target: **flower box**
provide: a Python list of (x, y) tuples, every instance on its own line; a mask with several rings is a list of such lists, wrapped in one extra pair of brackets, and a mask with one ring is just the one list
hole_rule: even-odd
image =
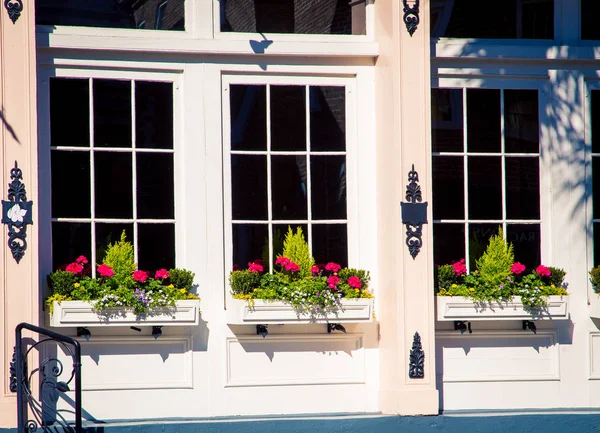
[(93, 306), (96, 301), (63, 301), (60, 304), (54, 301), (53, 312), (50, 316), (50, 327), (74, 327), (137, 326), (193, 326), (199, 324), (200, 308), (198, 300), (177, 300), (174, 307), (157, 308), (144, 315), (136, 315), (131, 308), (110, 308), (99, 311), (94, 310)]
[(590, 317), (600, 319), (600, 295), (594, 292), (590, 295), (589, 300), (589, 311)]
[(340, 309), (323, 311), (319, 310), (298, 310), (288, 303), (281, 301), (254, 300), (252, 306), (246, 301), (233, 299), (228, 302), (227, 313), (227, 323), (235, 325), (246, 324), (254, 325), (261, 324), (303, 324), (326, 323), (364, 323), (372, 321), (373, 309), (373, 299), (358, 298), (356, 299), (342, 299)]
[(541, 319), (560, 320), (565, 320), (569, 318), (569, 296), (550, 296), (547, 301), (547, 305), (542, 307), (537, 307), (532, 310), (525, 307), (522, 303), (520, 297), (514, 296), (510, 302), (477, 302), (465, 297), (455, 296), (437, 296), (437, 321), (465, 321), (498, 320), (537, 320)]

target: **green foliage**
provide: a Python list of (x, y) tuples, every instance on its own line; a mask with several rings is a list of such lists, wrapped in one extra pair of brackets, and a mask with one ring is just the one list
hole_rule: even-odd
[(106, 254), (104, 258), (103, 263), (109, 266), (114, 270), (115, 274), (113, 277), (117, 284), (128, 287), (132, 287), (134, 282), (131, 276), (136, 269), (133, 246), (130, 242), (126, 241), (126, 234), (124, 230), (121, 235), (120, 241), (110, 244), (107, 249)]
[(549, 266), (548, 268), (551, 272), (551, 273), (550, 277), (546, 277), (550, 285), (554, 285), (556, 287), (562, 287), (564, 283), (564, 279), (566, 275), (566, 272), (562, 269), (554, 267)]
[(192, 288), (195, 275), (194, 273), (190, 271), (185, 269), (173, 268), (168, 271), (169, 275), (168, 281), (176, 288), (180, 289), (185, 287), (189, 292)]
[(48, 283), (51, 289), (54, 294), (59, 294), (64, 296), (68, 296), (73, 290), (75, 285), (78, 281), (78, 277), (73, 273), (62, 270), (58, 270), (48, 275)]
[(63, 301), (73, 300), (69, 297), (58, 293), (56, 293), (46, 298), (46, 299), (45, 303), (48, 308), (50, 314), (53, 314), (54, 304), (55, 301), (59, 304)]
[(441, 265), (437, 267), (437, 285), (440, 289), (444, 289), (449, 288), (453, 284), (458, 284), (461, 278), (455, 274), (453, 266), (450, 263), (445, 265)]
[(300, 267), (300, 271), (299, 275), (302, 277), (306, 277), (311, 276), (311, 267), (315, 264), (314, 259), (311, 255), (308, 244), (305, 240), (302, 230), (299, 226), (294, 234), (291, 228), (289, 226), (283, 245), (283, 256), (289, 259)]
[(486, 250), (479, 260), (476, 261), (476, 265), (483, 283), (495, 287), (497, 287), (506, 282), (508, 277), (512, 274), (511, 267), (514, 263), (514, 259), (513, 246), (505, 241), (502, 229), (499, 229), (498, 234), (491, 237)]
[(229, 277), (229, 281), (231, 289), (233, 294), (248, 294), (258, 287), (261, 281), (260, 278), (260, 274), (252, 272), (248, 270), (235, 270), (230, 273)]
[(590, 277), (590, 281), (592, 285), (595, 292), (599, 293), (600, 291), (600, 266), (598, 266), (592, 269), (591, 269), (589, 273)]

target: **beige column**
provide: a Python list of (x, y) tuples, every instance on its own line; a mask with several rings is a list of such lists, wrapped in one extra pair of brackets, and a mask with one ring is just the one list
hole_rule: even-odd
[[(430, 92), (429, 0), (421, 0), (419, 7), (419, 24), (411, 38), (405, 25), (402, 0), (378, 0), (374, 2), (376, 38), (379, 44), (380, 54), (376, 64), (376, 132), (378, 172), (377, 184), (378, 195), (378, 238), (380, 262), (378, 296), (378, 318), (380, 323), (380, 408), (385, 413), (396, 413), (404, 415), (437, 414), (439, 405), (435, 369), (433, 268), (431, 211)], [(406, 243), (406, 229), (402, 222), (400, 202), (406, 201), (407, 178), (413, 164), (418, 174), (424, 202), (429, 202), (427, 218), (429, 223), (423, 226), (422, 248), (414, 260), (409, 253)], [(409, 356), (413, 343), (413, 336), (417, 331), (420, 336), (425, 357), (423, 378), (409, 378)], [(414, 1), (410, 1), (409, 6), (414, 6)]]
[[(23, 10), (15, 23), (11, 22), (3, 0), (0, 4), (0, 145), (0, 195), (3, 200), (8, 200), (8, 185), (11, 181), (10, 174), (16, 160), (23, 175), (22, 181), (26, 189), (27, 199), (33, 201), (32, 224), (27, 227), (27, 248), (23, 257), (18, 264), (14, 259), (8, 246), (8, 230), (6, 225), (1, 225), (0, 244), (0, 330), (1, 389), (0, 394), (0, 427), (16, 427), (16, 397), (9, 389), (9, 365), (12, 357), (14, 344), (14, 329), (19, 322), (39, 324), (38, 300), (39, 296), (37, 214), (37, 177), (36, 78), (34, 1), (23, 1)], [(13, 0), (10, 4), (19, 5), (18, 1)]]

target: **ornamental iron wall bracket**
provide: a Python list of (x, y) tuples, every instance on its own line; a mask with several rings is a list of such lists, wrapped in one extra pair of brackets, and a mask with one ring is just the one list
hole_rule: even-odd
[(4, 6), (8, 13), (8, 15), (14, 25), (20, 16), (23, 9), (23, 4), (22, 0), (4, 0)]
[(402, 223), (406, 225), (406, 244), (409, 250), (410, 255), (415, 259), (419, 252), (422, 246), (422, 225), (427, 223), (427, 202), (422, 203), (422, 195), (420, 186), (418, 184), (419, 179), (418, 174), (414, 169), (414, 163), (411, 170), (408, 175), (409, 184), (407, 185), (406, 196), (406, 202), (401, 202), (402, 219)]
[(411, 349), (409, 357), (409, 378), (424, 378), (424, 361), (425, 357), (424, 352), (422, 349), (421, 338), (418, 332), (415, 332), (413, 339), (412, 349)]
[(8, 201), (2, 200), (2, 223), (7, 224), (8, 228), (8, 245), (16, 262), (19, 263), (23, 256), (27, 247), (26, 236), (27, 224), (33, 224), (32, 217), (32, 211), (33, 201), (27, 201), (25, 185), (22, 182), (22, 171), (18, 168), (17, 161), (15, 161), (15, 166), (10, 172), (10, 176), (12, 180), (8, 185)]
[(407, 0), (403, 0), (403, 10), (404, 14), (403, 16), (403, 20), (406, 26), (408, 32), (411, 37), (415, 32), (420, 21), (419, 16), (419, 0), (415, 0), (413, 7), (409, 7)]

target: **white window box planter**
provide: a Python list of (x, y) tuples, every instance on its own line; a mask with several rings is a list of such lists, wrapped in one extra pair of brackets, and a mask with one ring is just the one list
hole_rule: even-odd
[(463, 297), (437, 296), (437, 317), (438, 321), (467, 321), (490, 320), (536, 320), (540, 319), (565, 320), (569, 318), (569, 311), (568, 306), (569, 300), (569, 296), (550, 296), (547, 301), (547, 306), (532, 311), (525, 308), (521, 302), (520, 297), (514, 297), (510, 302), (493, 302), (478, 303), (468, 298)]
[(600, 318), (600, 296), (596, 293), (594, 292), (590, 295), (589, 300), (589, 311), (590, 317), (595, 318)]
[(311, 311), (297, 310), (289, 304), (281, 301), (254, 300), (254, 304), (250, 306), (247, 301), (233, 299), (228, 302), (227, 314), (228, 324), (238, 325), (243, 324), (257, 325), (282, 324), (340, 323), (364, 323), (372, 321), (373, 309), (373, 299), (343, 299), (341, 309), (329, 311), (309, 310)]
[(131, 308), (114, 308), (97, 311), (92, 308), (95, 301), (64, 301), (59, 304), (55, 302), (49, 325), (53, 327), (94, 327), (117, 326), (191, 326), (199, 324), (200, 308), (198, 300), (181, 300), (176, 302), (175, 306), (155, 309), (145, 315), (136, 315)]

